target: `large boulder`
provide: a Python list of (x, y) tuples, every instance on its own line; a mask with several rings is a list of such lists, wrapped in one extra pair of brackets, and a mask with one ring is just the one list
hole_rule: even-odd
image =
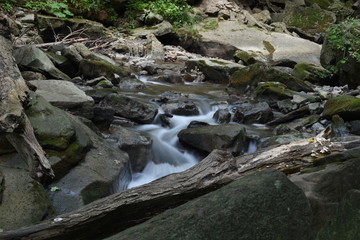
[(244, 240), (252, 239), (263, 240), (275, 239), (284, 240), (288, 239), (299, 240), (309, 240), (309, 230), (311, 222), (311, 210), (308, 202), (302, 191), (288, 180), (284, 174), (274, 170), (267, 170), (246, 176), (230, 184), (178, 207), (167, 211), (142, 224), (135, 226), (107, 239), (110, 240), (133, 239), (143, 240), (156, 238), (160, 240), (190, 239), (195, 240), (213, 239)]
[(90, 96), (88, 96), (71, 82), (66, 81), (54, 80), (45, 80), (47, 81), (39, 80), (35, 80), (30, 82), (38, 88), (36, 93), (45, 98), (49, 102), (53, 105), (62, 109), (70, 112), (73, 114), (84, 117), (90, 119), (93, 117), (94, 101)]
[(179, 140), (183, 143), (187, 144), (196, 149), (210, 153), (213, 149), (227, 150), (237, 154), (241, 153), (247, 150), (247, 141), (248, 141), (245, 128), (237, 124), (226, 124), (222, 125), (213, 125), (193, 128), (189, 128), (181, 130), (178, 134)]
[(114, 110), (116, 115), (141, 123), (151, 123), (154, 119), (158, 111), (158, 106), (154, 104), (137, 99), (125, 96), (118, 94), (114, 93), (106, 96), (102, 103), (102, 107), (112, 107)]
[(41, 145), (47, 153), (51, 164), (56, 176), (56, 180), (65, 175), (71, 168), (79, 163), (92, 146), (92, 142), (88, 134), (83, 130), (83, 126), (76, 123), (63, 111), (53, 106), (40, 96), (38, 95), (32, 94), (29, 104), (29, 108), (25, 111), (34, 129), (34, 133)]
[(29, 176), (28, 167), (21, 157), (17, 154), (9, 154), (5, 155), (0, 155), (0, 228), (2, 231), (13, 230), (22, 227), (38, 223), (41, 221), (53, 212), (51, 202), (48, 197), (44, 188), (41, 184), (35, 181)]
[(229, 80), (229, 87), (242, 91), (246, 89), (255, 87), (259, 82), (279, 82), (286, 85), (288, 89), (296, 91), (303, 91), (308, 92), (313, 90), (311, 86), (302, 80), (291, 75), (287, 73), (282, 72), (277, 69), (261, 63), (257, 63), (238, 70), (234, 72), (231, 76)]
[(330, 118), (334, 115), (338, 115), (345, 120), (359, 120), (360, 118), (360, 99), (352, 96), (346, 95), (342, 95), (344, 96), (338, 96), (334, 98), (329, 99), (325, 104), (324, 106), (324, 110), (322, 114), (324, 118)]
[(211, 43), (217, 49), (229, 49), (229, 45), (233, 47), (233, 51), (226, 54), (229, 56), (233, 56), (237, 49), (245, 51), (258, 52), (265, 56), (267, 56), (269, 60), (277, 61), (287, 59), (297, 62), (305, 62), (309, 63), (320, 64), (320, 57), (321, 45), (315, 43), (304, 39), (299, 38), (283, 33), (269, 32), (265, 30), (247, 26), (236, 21), (219, 21), (218, 28), (213, 30), (209, 29), (202, 29), (200, 25), (198, 28), (199, 32), (202, 36), (198, 45), (193, 50), (205, 56), (218, 57), (222, 57), (219, 55), (212, 55), (212, 49), (207, 50), (207, 47), (201, 47), (202, 45)]
[(205, 81), (207, 81), (215, 83), (223, 83), (227, 84), (229, 79), (230, 75), (240, 68), (243, 68), (243, 65), (239, 64), (229, 61), (216, 59), (201, 58), (197, 59), (191, 59), (185, 62), (187, 70), (192, 70), (197, 69), (202, 72), (205, 76)]
[[(332, 154), (330, 156), (320, 159), (319, 160), (317, 165), (313, 167), (305, 169), (301, 173), (293, 174), (289, 179), (302, 189), (309, 200), (313, 211), (313, 215), (312, 228), (311, 232), (314, 237), (319, 230), (332, 218), (336, 216), (336, 211), (340, 201), (341, 201), (349, 190), (354, 189), (360, 189), (360, 181), (358, 177), (358, 173), (360, 169), (360, 148), (355, 148), (344, 152)], [(354, 239), (352, 238), (347, 238), (344, 236), (337, 239)], [(334, 238), (327, 238), (330, 239), (336, 239)]]
[(111, 133), (110, 137), (111, 141), (115, 141), (115, 144), (122, 150), (128, 153), (131, 165), (132, 172), (140, 172), (144, 169), (148, 162), (152, 161), (152, 140), (149, 136), (142, 132), (117, 126), (110, 129)]
[(58, 69), (43, 51), (36, 47), (32, 45), (27, 45), (14, 50), (14, 56), (17, 64), (21, 70), (29, 70), (42, 73), (48, 76), (48, 77), (52, 77), (56, 79), (70, 80), (70, 77), (65, 74)]
[(316, 240), (331, 240), (346, 239), (353, 240), (360, 239), (360, 227), (358, 223), (358, 219), (360, 218), (360, 190), (356, 189), (348, 191), (345, 196), (338, 208), (336, 217), (329, 222), (318, 234)]

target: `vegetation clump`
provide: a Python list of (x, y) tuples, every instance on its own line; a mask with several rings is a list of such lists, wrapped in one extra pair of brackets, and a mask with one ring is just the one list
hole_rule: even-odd
[(329, 46), (338, 50), (343, 53), (343, 58), (339, 62), (340, 64), (347, 62), (348, 59), (351, 58), (355, 59), (358, 62), (360, 62), (360, 19), (349, 18), (338, 24), (333, 25), (327, 29), (327, 39)]

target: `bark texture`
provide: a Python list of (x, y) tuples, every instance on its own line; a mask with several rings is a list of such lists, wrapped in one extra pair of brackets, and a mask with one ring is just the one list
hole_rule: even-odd
[(54, 176), (53, 172), (44, 152), (36, 139), (31, 125), (24, 112), (23, 106), (26, 104), (29, 90), (14, 60), (12, 53), (13, 51), (11, 42), (9, 40), (9, 28), (7, 22), (6, 17), (0, 13), (0, 70), (0, 135), (4, 135), (28, 163), (31, 172), (31, 176), (36, 179), (43, 179), (44, 176), (50, 177)]

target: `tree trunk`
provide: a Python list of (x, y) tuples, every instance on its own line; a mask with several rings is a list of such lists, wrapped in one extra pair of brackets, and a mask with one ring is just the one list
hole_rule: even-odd
[(175, 207), (204, 194), (219, 188), (226, 184), (250, 173), (266, 168), (276, 168), (286, 172), (294, 172), (299, 171), (300, 167), (312, 164), (317, 159), (321, 160), (321, 155), (325, 150), (338, 152), (346, 150), (347, 146), (351, 148), (359, 146), (359, 142), (351, 145), (344, 143), (331, 143), (321, 138), (314, 138), (300, 141), (270, 149), (265, 149), (258, 152), (234, 158), (230, 153), (218, 150), (214, 150), (209, 156), (193, 167), (183, 172), (172, 174), (145, 185), (124, 191), (96, 201), (77, 210), (45, 221), (40, 224), (0, 234), (0, 239), (4, 240), (17, 239), (101, 239), (145, 221), (167, 209)]
[(31, 176), (37, 179), (41, 179), (46, 176), (49, 177), (53, 177), (54, 175), (50, 165), (41, 147), (35, 138), (32, 127), (24, 112), (23, 106), (26, 102), (29, 90), (14, 60), (12, 53), (12, 47), (11, 42), (5, 37), (9, 37), (9, 31), (6, 17), (0, 13), (0, 68), (0, 135), (5, 135), (6, 137), (19, 153), (28, 163), (31, 172)]

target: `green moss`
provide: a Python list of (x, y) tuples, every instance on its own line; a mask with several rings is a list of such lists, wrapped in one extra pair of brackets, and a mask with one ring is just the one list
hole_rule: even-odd
[(227, 65), (230, 64), (222, 61), (211, 59), (210, 61), (217, 64), (222, 65)]
[(205, 60), (199, 60), (198, 62), (200, 66), (205, 67), (209, 66), (208, 65)]
[(295, 93), (292, 91), (287, 89), (286, 85), (276, 82), (268, 82), (260, 84), (259, 85), (255, 90), (254, 92), (256, 96), (260, 99), (279, 100), (285, 99), (288, 98), (292, 98)]
[(330, 0), (305, 0), (306, 5), (308, 6), (312, 6), (313, 4), (317, 4), (319, 6), (323, 9), (327, 9), (332, 3), (334, 1)]
[(209, 19), (204, 21), (203, 28), (209, 30), (214, 30), (218, 28), (218, 19), (216, 18), (212, 18), (214, 19)]
[(355, 120), (360, 118), (360, 99), (352, 96), (346, 95), (342, 95), (344, 96), (339, 96), (328, 100), (324, 106), (323, 116), (326, 118), (330, 118), (334, 115), (337, 114), (345, 120)]
[(286, 5), (285, 11), (287, 16), (284, 18), (284, 22), (289, 26), (300, 28), (304, 31), (309, 32), (324, 32), (327, 27), (331, 25), (334, 21), (333, 17), (330, 13), (325, 11), (321, 9), (309, 7), (290, 6)]

